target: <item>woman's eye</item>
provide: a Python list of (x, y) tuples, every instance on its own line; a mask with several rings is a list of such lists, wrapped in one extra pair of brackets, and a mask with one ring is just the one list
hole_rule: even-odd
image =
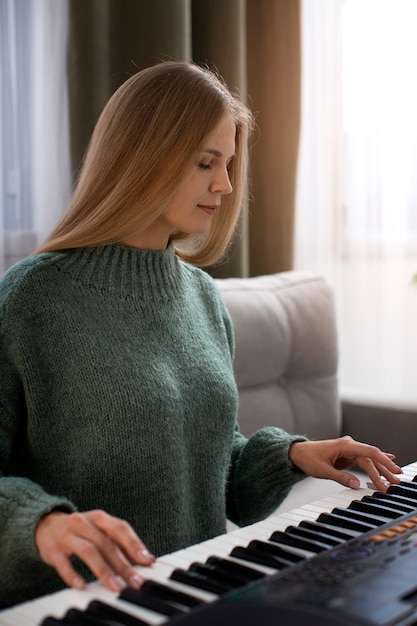
[(209, 169), (211, 168), (211, 164), (208, 164), (203, 162), (199, 162), (198, 165), (199, 168), (204, 169)]

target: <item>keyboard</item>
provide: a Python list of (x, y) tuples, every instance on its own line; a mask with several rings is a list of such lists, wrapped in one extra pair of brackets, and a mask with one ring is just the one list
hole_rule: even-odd
[[(344, 489), (333, 495), (179, 551), (161, 557), (150, 567), (136, 567), (138, 573), (145, 581), (140, 592), (126, 589), (119, 593), (111, 593), (98, 582), (91, 583), (83, 590), (67, 589), (0, 612), (0, 626), (65, 626), (69, 625), (112, 626), (202, 626), (207, 623), (221, 626), (235, 622), (241, 625), (268, 626), (274, 624), (297, 626), (327, 626), (373, 624), (377, 626), (417, 626), (417, 559), (414, 554), (414, 528), (417, 522), (417, 461), (403, 468), (404, 473), (401, 486), (391, 485), (386, 494), (376, 491), (371, 484), (359, 490)], [(364, 617), (374, 602), (368, 593), (365, 601), (359, 592), (361, 579), (374, 590), (373, 596), (381, 605), (388, 596), (387, 585), (394, 595), (387, 615), (374, 611), (376, 617)], [(372, 582), (376, 572), (383, 573), (378, 580), (385, 596), (376, 593)], [(392, 575), (404, 585), (399, 591), (392, 583)], [(407, 603), (397, 601), (399, 594), (408, 597)]]

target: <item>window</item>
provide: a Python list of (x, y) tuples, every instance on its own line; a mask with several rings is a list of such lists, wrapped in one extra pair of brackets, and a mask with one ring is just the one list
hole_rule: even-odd
[(303, 60), (302, 89), (302, 125), (298, 176), (296, 230), (296, 267), (324, 274), (334, 289), (339, 333), (341, 388), (360, 391), (375, 395), (414, 399), (417, 364), (417, 289), (410, 284), (417, 269), (417, 88), (415, 84), (413, 63), (417, 55), (417, 39), (413, 31), (417, 20), (417, 3), (412, 0), (304, 0), (302, 31)]
[(0, 199), (0, 272), (33, 250), (52, 227), (65, 207), (70, 191), (70, 179), (65, 58), (67, 7), (66, 0), (0, 0), (0, 85), (1, 89), (0, 108)]

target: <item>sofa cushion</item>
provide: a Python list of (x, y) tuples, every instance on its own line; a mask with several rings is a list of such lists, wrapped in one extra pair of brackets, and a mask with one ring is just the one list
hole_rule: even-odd
[(242, 434), (249, 435), (265, 425), (279, 426), (292, 433), (303, 434), (315, 439), (338, 437), (342, 431), (337, 379), (338, 353), (333, 292), (323, 277), (299, 271), (289, 271), (276, 274), (247, 278), (215, 279), (233, 322), (236, 344), (234, 368), (240, 397), (239, 421)]

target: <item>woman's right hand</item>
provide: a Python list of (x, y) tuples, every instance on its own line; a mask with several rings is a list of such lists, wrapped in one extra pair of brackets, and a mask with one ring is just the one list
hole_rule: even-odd
[(129, 586), (137, 589), (142, 585), (142, 580), (132, 565), (151, 565), (155, 560), (127, 522), (112, 516), (101, 510), (93, 510), (82, 513), (66, 513), (59, 511), (53, 511), (40, 519), (35, 532), (35, 542), (41, 559), (56, 570), (58, 574), (67, 585), (79, 589), (85, 588), (85, 580), (74, 570), (70, 557), (75, 556), (85, 563), (91, 571), (109, 590), (117, 592), (124, 586), (122, 580)]

